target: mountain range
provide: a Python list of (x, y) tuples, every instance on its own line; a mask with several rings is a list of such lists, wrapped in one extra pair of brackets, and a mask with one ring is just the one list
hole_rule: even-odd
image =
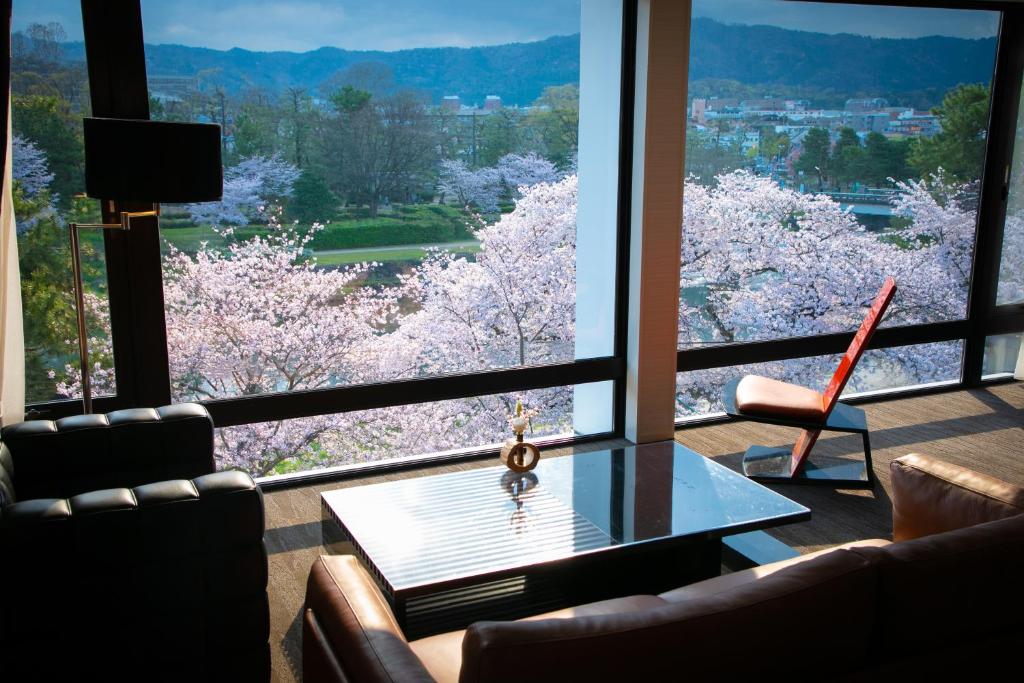
[[(695, 18), (692, 25), (690, 95), (716, 94), (713, 90), (734, 90), (718, 94), (797, 96), (833, 101), (856, 96), (880, 96), (922, 107), (936, 105), (944, 92), (960, 83), (990, 82), (997, 39), (967, 39), (937, 36), (911, 39), (880, 39), (848, 34), (824, 34), (773, 27), (725, 24), (706, 18)], [(388, 66), (398, 87), (420, 90), (437, 103), (445, 95), (457, 94), (467, 103), (481, 103), (487, 95), (499, 95), (504, 103), (525, 105), (534, 101), (547, 86), (579, 82), (579, 35), (550, 37), (536, 42), (466, 48), (422, 48), (394, 51), (355, 51), (326, 46), (309, 52), (258, 52), (235, 48), (228, 51), (168, 44), (146, 45), (147, 72), (152, 76), (199, 76), (204, 84), (222, 87), (231, 95), (253, 87), (278, 94), (293, 86), (316, 91), (335, 74), (363, 61)], [(82, 43), (65, 43), (65, 55), (70, 59), (82, 59)]]

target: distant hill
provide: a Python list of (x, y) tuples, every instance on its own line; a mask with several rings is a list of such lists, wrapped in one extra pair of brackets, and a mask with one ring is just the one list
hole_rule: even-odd
[[(691, 95), (712, 94), (751, 96), (769, 94), (807, 97), (827, 106), (853, 96), (883, 96), (900, 103), (926, 107), (939, 103), (943, 93), (960, 83), (990, 81), (996, 44), (995, 38), (974, 40), (945, 37), (909, 39), (878, 39), (846, 34), (833, 35), (759, 26), (729, 25), (705, 18), (694, 19), (691, 70)], [(481, 103), (486, 95), (498, 94), (506, 104), (530, 104), (548, 86), (579, 82), (579, 35), (553, 37), (536, 42), (468, 48), (426, 48), (395, 51), (352, 51), (327, 46), (310, 52), (257, 52), (235, 48), (227, 51), (172, 45), (146, 45), (147, 68), (150, 75), (203, 75), (204, 83), (222, 86), (231, 94), (252, 87), (278, 93), (295, 86), (316, 90), (330, 76), (359, 62), (376, 62), (389, 66), (398, 85), (423, 91), (437, 103), (444, 95), (457, 94), (466, 102)], [(82, 59), (82, 43), (67, 43), (64, 48), (69, 59)]]
[[(499, 95), (505, 104), (530, 105), (549, 86), (579, 82), (579, 37), (573, 36), (554, 36), (538, 42), (467, 48), (424, 48), (396, 51), (353, 51), (327, 46), (305, 53), (283, 52), (256, 52), (237, 48), (225, 51), (174, 45), (146, 45), (147, 72), (151, 75), (195, 75), (205, 72), (203, 83), (223, 87), (233, 95), (247, 88), (258, 88), (278, 93), (295, 86), (316, 91), (322, 83), (336, 73), (360, 62), (377, 62), (390, 67), (399, 86), (426, 92), (435, 103), (446, 95), (459, 95), (464, 102), (482, 104), (486, 95)], [(82, 44), (66, 45), (67, 56), (81, 58)]]
[[(712, 78), (765, 88), (780, 96), (797, 95), (836, 102), (855, 96), (882, 96), (895, 101), (907, 99), (918, 106), (933, 106), (941, 101), (942, 94), (959, 83), (989, 82), (992, 76), (996, 46), (995, 38), (972, 40), (937, 36), (912, 39), (880, 39), (848, 34), (828, 34), (788, 30), (767, 26), (728, 25), (706, 18), (693, 20), (690, 71), (691, 86)], [(761, 96), (767, 92), (751, 91), (750, 95)]]

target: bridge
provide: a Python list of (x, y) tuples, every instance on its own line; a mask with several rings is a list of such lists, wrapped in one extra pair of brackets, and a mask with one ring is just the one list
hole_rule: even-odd
[(861, 192), (830, 192), (826, 191), (821, 193), (828, 196), (838, 203), (845, 209), (849, 209), (854, 213), (859, 215), (889, 217), (893, 216), (891, 200), (898, 194), (895, 190), (883, 189), (871, 189)]

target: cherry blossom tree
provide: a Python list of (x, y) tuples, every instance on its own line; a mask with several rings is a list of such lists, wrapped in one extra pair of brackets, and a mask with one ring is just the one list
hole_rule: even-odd
[(292, 195), (292, 187), (300, 174), (299, 169), (276, 154), (270, 157), (257, 156), (245, 159), (224, 171), (223, 195), (221, 201), (189, 204), (184, 207), (196, 225), (209, 225), (238, 226), (261, 221), (264, 215), (263, 208)]
[(1000, 266), (997, 300), (1001, 303), (1019, 303), (1024, 301), (1024, 210), (1018, 208), (1008, 211), (1005, 222), (1003, 251)]
[[(680, 344), (687, 346), (814, 335), (855, 329), (886, 275), (893, 275), (900, 286), (885, 324), (912, 324), (958, 318), (964, 316), (973, 244), (973, 215), (964, 205), (964, 186), (949, 184), (942, 176), (900, 184), (893, 211), (908, 224), (893, 234), (874, 235), (861, 227), (851, 214), (825, 195), (804, 194), (779, 187), (769, 179), (738, 171), (718, 176), (714, 188), (688, 181), (684, 193), (684, 226), (681, 269)], [(878, 382), (903, 374), (913, 383), (946, 378), (959, 361), (957, 344), (946, 344), (927, 351), (889, 350), (871, 355), (853, 381), (852, 390), (876, 388)], [(720, 409), (719, 392), (726, 381), (737, 374), (737, 369), (720, 369), (680, 375), (677, 384), (680, 409), (686, 414)], [(823, 356), (745, 369), (812, 386), (823, 386), (835, 366), (836, 358)]]
[(27, 215), (19, 214), (17, 224), (17, 234), (22, 234), (36, 225), (39, 220), (47, 218), (59, 219), (55, 206), (57, 197), (49, 191), (54, 175), (49, 169), (46, 154), (32, 141), (15, 134), (12, 138), (12, 178), (16, 187), (28, 201), (21, 208), (28, 208), (32, 211)]
[[(316, 225), (304, 235), (289, 227), (230, 246), (227, 251), (201, 250), (194, 256), (172, 249), (164, 264), (168, 345), (174, 396), (181, 401), (313, 389), (339, 384), (358, 384), (391, 378), (378, 357), (376, 338), (395, 301), (385, 293), (357, 286), (371, 266), (364, 264), (341, 269), (318, 269), (302, 253), (321, 226)], [(327, 431), (337, 429), (353, 430), (358, 421), (327, 417), (237, 427), (219, 432), (218, 454), (224, 464), (264, 475), (280, 462), (301, 455)]]
[(521, 189), (541, 183), (551, 183), (562, 177), (553, 163), (533, 153), (524, 155), (508, 154), (500, 158), (494, 167), (485, 167), (474, 170), (469, 169), (464, 162), (457, 160), (443, 160), (440, 165), (438, 190), (442, 195), (454, 197), (463, 205), (473, 205), (481, 212), (490, 214), (497, 213), (500, 200), (515, 200), (521, 196)]
[[(88, 340), (91, 392), (93, 396), (111, 395), (116, 393), (116, 383), (113, 362), (113, 347), (111, 342), (109, 307), (106, 300), (91, 292), (86, 291), (84, 295), (85, 310), (88, 327), (94, 332), (88, 336)], [(68, 363), (63, 367), (63, 374), (59, 378), (56, 371), (49, 370), (49, 378), (55, 380), (56, 393), (61, 396), (79, 398), (83, 395), (80, 365)], [(68, 350), (77, 349), (77, 339), (64, 339), (64, 345)]]
[(559, 179), (562, 175), (554, 164), (548, 160), (534, 153), (529, 153), (525, 155), (513, 154), (506, 154), (497, 161), (496, 169), (510, 196), (516, 198), (520, 197), (520, 188), (532, 186), (541, 183), (552, 183)]
[(403, 346), (415, 349), (423, 375), (452, 371), (453, 367), (468, 371), (565, 361), (573, 357), (575, 281), (575, 236), (576, 176), (571, 176), (559, 182), (539, 184), (527, 190), (510, 213), (476, 231), (481, 250), (472, 261), (438, 250), (404, 279), (403, 296), (419, 302), (419, 310), (403, 318), (395, 336)]
[[(165, 260), (165, 292), (172, 379), (176, 399), (251, 395), (568, 361), (573, 359), (577, 177), (525, 186), (512, 211), (491, 224), (479, 219), (475, 233), (481, 248), (471, 259), (436, 250), (392, 286), (367, 286), (364, 281), (373, 264), (322, 270), (303, 254), (313, 234), (277, 228), (270, 235), (231, 245), (225, 252), (203, 249), (193, 256), (172, 250)], [(889, 233), (870, 234), (830, 198), (781, 189), (766, 179), (739, 172), (720, 176), (714, 187), (686, 184), (681, 273), (680, 342), (688, 345), (849, 331), (858, 323), (885, 275), (894, 275), (901, 287), (887, 324), (904, 324), (961, 317), (964, 313), (973, 226), (963, 189), (938, 177), (902, 184), (893, 206), (906, 225)], [(541, 412), (533, 428), (546, 434), (570, 429), (573, 393), (565, 387), (513, 394), (486, 396), (231, 427), (218, 430), (218, 463), (260, 474), (409, 455), (504, 440), (509, 434), (506, 420), (519, 397)], [(753, 371), (822, 388), (836, 360), (822, 357), (683, 374), (677, 383), (680, 408), (687, 412), (714, 410), (721, 386), (741, 371)], [(957, 343), (870, 353), (852, 387), (873, 388), (884, 382), (912, 383), (941, 378), (959, 366)], [(62, 394), (75, 390), (65, 381)]]
[(462, 160), (445, 159), (440, 162), (439, 171), (438, 192), (444, 197), (452, 197), (464, 206), (472, 205), (484, 213), (495, 213), (498, 209), (498, 203), (501, 187), (501, 180), (495, 168), (489, 167), (471, 171)]
[[(557, 182), (537, 184), (525, 190), (514, 211), (475, 231), (482, 250), (472, 260), (437, 250), (403, 280), (402, 297), (418, 302), (418, 310), (402, 317), (396, 331), (387, 339), (387, 346), (400, 365), (415, 368), (415, 374), (428, 375), (491, 370), (497, 368), (565, 362), (573, 359), (575, 288), (576, 176), (571, 176)], [(463, 428), (495, 440), (507, 432), (506, 417), (515, 405), (515, 396), (468, 398), (465, 403), (476, 409), (461, 409)], [(541, 401), (546, 421), (567, 426), (571, 413), (571, 391), (564, 389), (541, 391), (530, 400)], [(449, 418), (434, 411), (427, 423), (443, 423)]]

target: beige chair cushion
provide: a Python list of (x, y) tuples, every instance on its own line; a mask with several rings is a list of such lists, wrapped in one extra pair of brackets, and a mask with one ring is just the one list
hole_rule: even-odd
[[(410, 646), (434, 678), (440, 683), (457, 683), (460, 674), (462, 655), (462, 646), (465, 630), (460, 630), (428, 637), (411, 642)], [(594, 616), (646, 610), (667, 605), (664, 599), (650, 595), (637, 595), (596, 602), (532, 616), (522, 620), (527, 621), (547, 619), (565, 619), (584, 616)]]
[(806, 554), (793, 558), (716, 577), (675, 589), (658, 596), (670, 603), (679, 603), (731, 591), (739, 587), (789, 567), (807, 562), (837, 549), (845, 549), (865, 547), (882, 547), (891, 545), (890, 541), (879, 539), (869, 539), (852, 542)]
[(736, 405), (739, 412), (757, 415), (784, 417), (820, 421), (824, 419), (824, 397), (819, 393), (807, 388), (764, 377), (753, 375), (747, 375), (738, 383), (736, 391)]

